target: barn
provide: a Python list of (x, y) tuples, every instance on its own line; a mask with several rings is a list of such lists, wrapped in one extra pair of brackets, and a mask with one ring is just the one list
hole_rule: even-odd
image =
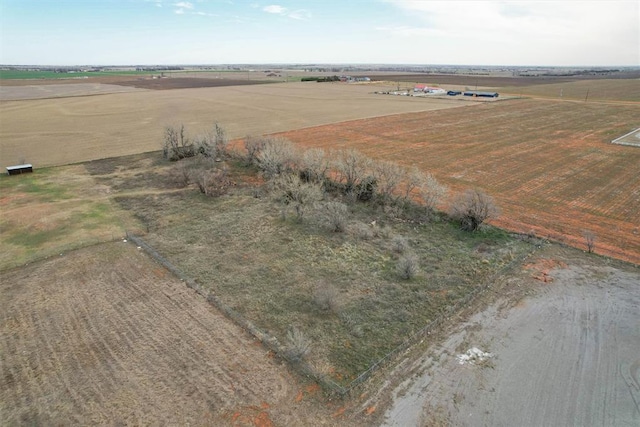
[(470, 91), (466, 91), (462, 94), (465, 96), (479, 97), (498, 98), (499, 94), (500, 93), (494, 92), (486, 92)]

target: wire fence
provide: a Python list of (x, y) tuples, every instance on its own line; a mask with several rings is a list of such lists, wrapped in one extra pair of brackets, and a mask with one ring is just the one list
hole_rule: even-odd
[(437, 330), (441, 325), (463, 309), (470, 306), (480, 295), (492, 289), (499, 278), (523, 263), (526, 258), (531, 255), (531, 252), (526, 252), (514, 259), (501, 269), (488, 278), (483, 285), (477, 287), (448, 308), (427, 325), (414, 333), (359, 375), (346, 386), (339, 385), (324, 373), (319, 372), (306, 362), (289, 357), (288, 348), (280, 343), (277, 338), (263, 331), (223, 302), (213, 293), (207, 290), (186, 275), (162, 256), (151, 246), (139, 237), (127, 232), (127, 239), (140, 247), (156, 261), (165, 267), (189, 287), (202, 296), (229, 319), (248, 332), (257, 339), (268, 349), (289, 362), (290, 366), (299, 374), (315, 381), (330, 395), (344, 397), (350, 395), (363, 384), (377, 371), (393, 360), (401, 353), (416, 343), (425, 336), (429, 335)]

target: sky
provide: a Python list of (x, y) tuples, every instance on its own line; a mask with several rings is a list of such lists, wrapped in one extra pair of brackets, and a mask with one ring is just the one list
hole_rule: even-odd
[(144, 65), (235, 64), (392, 64), (558, 66), (640, 66), (640, 1), (479, 1), (383, 0), (189, 0), (0, 0), (0, 65)]

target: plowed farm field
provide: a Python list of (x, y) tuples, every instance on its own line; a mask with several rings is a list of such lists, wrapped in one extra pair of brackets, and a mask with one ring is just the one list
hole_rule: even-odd
[(305, 147), (338, 148), (353, 147), (373, 158), (382, 158), (428, 171), (456, 192), (471, 187), (481, 188), (494, 196), (503, 213), (494, 224), (510, 229), (560, 241), (586, 249), (584, 234), (586, 230), (596, 235), (595, 252), (640, 264), (640, 148), (615, 145), (609, 142), (639, 126), (640, 106), (561, 101), (512, 100), (451, 110), (414, 113), (360, 120), (287, 132), (282, 135)]
[(292, 374), (244, 331), (233, 324), (198, 295), (130, 243), (112, 242), (67, 253), (17, 269), (0, 271), (0, 425), (222, 425), (245, 426), (300, 425), (331, 425), (320, 411), (332, 408), (311, 407), (310, 395), (317, 392), (317, 387), (301, 386)]
[[(22, 89), (26, 98), (45, 91), (50, 99), (2, 100), (0, 95), (0, 168), (27, 161), (37, 167), (60, 165), (160, 150), (164, 128), (170, 125), (184, 124), (190, 137), (195, 137), (213, 127), (216, 122), (223, 126), (230, 138), (238, 138), (368, 117), (436, 109), (461, 107), (467, 103), (446, 99), (421, 99), (410, 97), (377, 96), (373, 91), (386, 89), (379, 86), (308, 83), (287, 83), (166, 90), (146, 90), (115, 86), (124, 92), (81, 97), (81, 85), (74, 85), (74, 97), (55, 98), (70, 93), (64, 85), (36, 88), (9, 88), (4, 92), (16, 94)], [(86, 95), (94, 94), (95, 85), (86, 84)]]

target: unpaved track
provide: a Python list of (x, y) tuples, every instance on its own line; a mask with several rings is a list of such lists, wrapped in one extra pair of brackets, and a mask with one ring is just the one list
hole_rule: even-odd
[[(448, 422), (456, 426), (640, 426), (640, 274), (637, 269), (619, 269), (597, 263), (593, 264), (572, 263), (550, 271), (551, 284), (537, 284), (530, 281), (529, 286), (537, 287), (535, 296), (526, 298), (510, 308), (501, 308), (502, 301), (470, 319), (458, 333), (452, 335), (436, 352), (435, 358), (441, 360), (433, 364), (427, 356), (415, 364), (421, 375), (397, 388), (394, 404), (387, 412), (386, 426), (432, 425), (436, 422)], [(493, 353), (494, 357), (483, 365), (459, 364), (455, 356), (472, 346)]]
[(310, 408), (307, 401), (295, 401), (302, 389), (292, 375), (258, 343), (216, 311), (203, 299), (129, 243), (117, 242), (86, 248), (0, 274), (0, 425), (93, 425), (97, 424), (160, 425), (281, 425), (324, 425), (322, 414)]

